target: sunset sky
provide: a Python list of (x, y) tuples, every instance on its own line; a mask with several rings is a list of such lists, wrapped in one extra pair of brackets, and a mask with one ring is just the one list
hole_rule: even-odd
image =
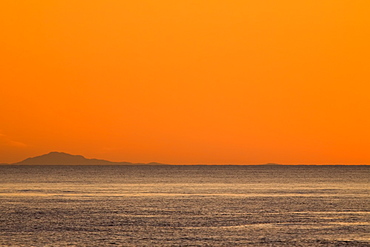
[(131, 0), (3, 0), (0, 4), (0, 162), (14, 162), (53, 151), (60, 151), (114, 161), (147, 162), (153, 161), (176, 164), (259, 164), (271, 162), (285, 164), (370, 164), (370, 0), (327, 0), (323, 1), (269, 0), (177, 0)]

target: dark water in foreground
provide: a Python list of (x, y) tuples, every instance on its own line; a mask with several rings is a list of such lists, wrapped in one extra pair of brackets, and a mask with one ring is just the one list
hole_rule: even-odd
[(370, 246), (370, 166), (110, 166), (0, 166), (0, 246), (7, 246), (206, 246)]

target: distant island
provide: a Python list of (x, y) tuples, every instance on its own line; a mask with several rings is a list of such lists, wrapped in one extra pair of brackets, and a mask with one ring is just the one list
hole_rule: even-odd
[(62, 152), (50, 152), (50, 153), (34, 157), (28, 158), (22, 161), (11, 164), (14, 165), (165, 165), (163, 164), (153, 162), (145, 164), (145, 163), (118, 162), (114, 162), (100, 159), (88, 159), (81, 155), (74, 155)]

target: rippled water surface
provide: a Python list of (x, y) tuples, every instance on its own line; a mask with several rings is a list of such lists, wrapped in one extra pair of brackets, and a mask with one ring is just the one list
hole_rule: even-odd
[(370, 246), (370, 166), (0, 166), (0, 245), (7, 246), (187, 246)]

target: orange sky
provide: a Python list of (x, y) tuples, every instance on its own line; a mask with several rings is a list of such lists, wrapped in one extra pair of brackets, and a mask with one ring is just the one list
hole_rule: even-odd
[(177, 164), (258, 164), (272, 162), (287, 164), (370, 164), (370, 0), (328, 0), (324, 1), (268, 0), (261, 1), (237, 0), (233, 1), (215, 0), (155, 0), (122, 1), (118, 0), (31, 0), (17, 1), (5, 0), (0, 5), (0, 162), (13, 162), (52, 151), (59, 151), (115, 161), (148, 162), (153, 161)]

